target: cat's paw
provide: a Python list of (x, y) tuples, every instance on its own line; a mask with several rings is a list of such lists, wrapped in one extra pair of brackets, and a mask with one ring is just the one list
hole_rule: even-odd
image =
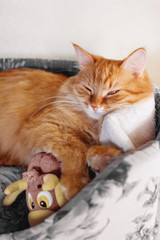
[(122, 150), (115, 146), (111, 146), (97, 145), (90, 148), (87, 153), (86, 160), (89, 167), (95, 172), (99, 172), (103, 171), (106, 166), (113, 162), (113, 157), (116, 157), (122, 154)]
[(72, 198), (84, 188), (89, 182), (90, 181), (89, 176), (84, 177), (74, 176), (63, 176), (63, 173), (60, 180), (61, 186), (61, 188), (66, 199), (69, 200)]

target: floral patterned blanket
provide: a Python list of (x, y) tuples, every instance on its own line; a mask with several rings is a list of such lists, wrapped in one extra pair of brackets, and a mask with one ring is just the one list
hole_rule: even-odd
[[(12, 206), (4, 207), (2, 205), (4, 194), (3, 192), (6, 186), (20, 178), (24, 169), (17, 167), (0, 167), (0, 239), (8, 240), (13, 239), (19, 240), (24, 239), (31, 239), (80, 240), (143, 240), (160, 240), (160, 203), (159, 199), (160, 193), (160, 135), (160, 91), (157, 87), (155, 90), (156, 114), (155, 118), (156, 132), (156, 139), (143, 146), (142, 148), (120, 157), (100, 174), (72, 200), (55, 214), (51, 216), (41, 224), (33, 228), (28, 228), (27, 216), (28, 212), (25, 201), (24, 193), (21, 195)], [(3, 70), (16, 67), (29, 67), (45, 69), (45, 70), (64, 73), (70, 76), (76, 74), (78, 71), (77, 63), (73, 61), (38, 60), (22, 59), (2, 59), (0, 62), (0, 70)]]

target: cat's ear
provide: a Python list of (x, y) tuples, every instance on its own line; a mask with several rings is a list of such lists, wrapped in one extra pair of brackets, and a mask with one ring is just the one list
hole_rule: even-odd
[(121, 66), (126, 70), (131, 73), (134, 77), (139, 77), (143, 74), (146, 64), (146, 52), (144, 48), (140, 48), (136, 50), (127, 57), (123, 62)]
[(75, 44), (73, 44), (75, 50), (78, 58), (78, 60), (80, 67), (81, 70), (85, 68), (85, 67), (94, 63), (94, 61), (91, 55), (86, 51), (79, 46)]

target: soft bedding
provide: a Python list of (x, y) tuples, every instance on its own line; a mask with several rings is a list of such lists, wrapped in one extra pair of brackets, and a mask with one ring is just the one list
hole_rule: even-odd
[[(2, 205), (4, 194), (3, 192), (6, 186), (20, 178), (24, 169), (19, 167), (0, 167), (0, 239), (52, 239), (59, 240), (64, 239), (73, 240), (106, 240), (145, 240), (160, 239), (159, 225), (160, 223), (160, 206), (159, 195), (160, 191), (159, 187), (160, 183), (160, 147), (159, 143), (160, 139), (160, 90), (155, 87), (155, 100), (156, 114), (155, 118), (156, 134), (156, 139), (148, 143), (137, 150), (119, 157), (108, 167), (100, 174), (74, 198), (65, 206), (56, 213), (45, 220), (45, 222), (33, 228), (28, 228), (27, 216), (28, 212), (25, 201), (25, 194), (21, 195), (12, 206), (4, 207)], [(0, 70), (23, 67), (38, 68), (54, 72), (63, 73), (70, 76), (76, 74), (78, 70), (77, 62), (73, 61), (37, 60), (29, 59), (2, 59), (0, 62)]]

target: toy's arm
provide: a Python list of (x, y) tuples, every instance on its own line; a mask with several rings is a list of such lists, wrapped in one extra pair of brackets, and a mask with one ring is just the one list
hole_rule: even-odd
[(3, 205), (6, 206), (8, 206), (12, 204), (15, 200), (19, 194), (25, 190), (26, 190), (27, 186), (27, 181), (25, 179), (21, 179), (11, 184), (6, 188), (4, 192), (6, 195), (3, 201)]

